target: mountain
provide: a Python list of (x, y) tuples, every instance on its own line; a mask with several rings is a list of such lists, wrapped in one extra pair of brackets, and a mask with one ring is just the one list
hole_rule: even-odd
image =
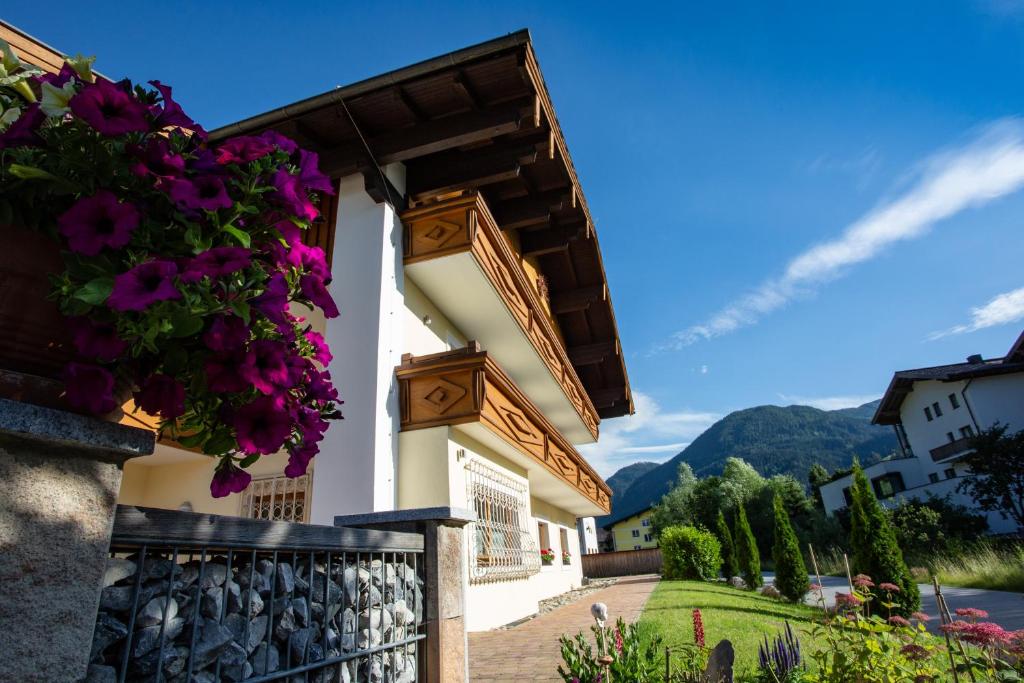
[(620, 499), (630, 488), (636, 480), (660, 466), (658, 463), (642, 461), (623, 467), (606, 480), (613, 493), (611, 501), (613, 511), (625, 512)]
[[(734, 412), (715, 423), (672, 459), (653, 468), (648, 468), (649, 463), (638, 463), (619, 470), (607, 480), (614, 490), (612, 514), (598, 520), (599, 525), (657, 502), (674, 484), (679, 464), (688, 462), (698, 477), (720, 474), (727, 457), (740, 457), (765, 476), (788, 474), (805, 484), (810, 466), (817, 462), (830, 471), (847, 466), (856, 455), (863, 464), (869, 464), (892, 452), (898, 446), (892, 428), (869, 424), (879, 400), (855, 408), (828, 411), (806, 406), (761, 406)], [(623, 490), (611, 483), (631, 480)], [(637, 465), (641, 465), (642, 474), (635, 476)]]

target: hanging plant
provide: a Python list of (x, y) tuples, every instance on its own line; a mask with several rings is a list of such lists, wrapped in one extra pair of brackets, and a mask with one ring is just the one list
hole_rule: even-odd
[(204, 129), (184, 113), (167, 85), (152, 80), (149, 88), (95, 76), (89, 59), (69, 60), (56, 76), (25, 67), (5, 43), (0, 74), (0, 226), (9, 249), (16, 226), (55, 239), (64, 270), (53, 274), (51, 296), (66, 319), (73, 357), (62, 369), (66, 404), (74, 410), (99, 415), (112, 411), (130, 392), (138, 408), (159, 418), (159, 431), (185, 445), (220, 459), (210, 487), (216, 497), (243, 490), (251, 479), (245, 470), (262, 456), (285, 450), (290, 454), (285, 473), (293, 477), (304, 475), (330, 420), (341, 418), (338, 395), (325, 368), (332, 356), (322, 336), (294, 312), (296, 305), (321, 308), (326, 318), (339, 315), (327, 288), (331, 278), (323, 250), (302, 244), (302, 233), (317, 216), (317, 193), (333, 193), (329, 179), (318, 170), (318, 157), (273, 131), (209, 144)]

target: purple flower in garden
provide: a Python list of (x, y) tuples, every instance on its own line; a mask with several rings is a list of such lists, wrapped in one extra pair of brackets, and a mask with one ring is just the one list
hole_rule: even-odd
[(289, 154), (293, 153), (298, 149), (298, 145), (291, 139), (273, 130), (266, 130), (257, 137), (265, 142), (275, 146)]
[(323, 435), (330, 424), (321, 418), (319, 411), (306, 407), (301, 407), (297, 412), (296, 417), (296, 421), (304, 443), (316, 443), (323, 439)]
[(309, 463), (312, 459), (319, 451), (319, 446), (315, 443), (303, 443), (302, 445), (290, 451), (288, 462), (284, 471), (285, 475), (291, 478), (303, 476), (307, 471)]
[(241, 247), (214, 247), (201, 253), (191, 260), (184, 270), (182, 279), (189, 282), (198, 281), (206, 276), (213, 277), (228, 275), (248, 267), (251, 262), (251, 251)]
[(137, 228), (140, 221), (140, 214), (133, 204), (119, 202), (116, 196), (108, 190), (99, 190), (91, 197), (80, 199), (66, 211), (58, 217), (58, 229), (68, 240), (70, 250), (89, 256), (97, 255), (104, 247), (115, 248), (123, 247), (130, 242), (132, 232)]
[(110, 323), (98, 323), (83, 317), (72, 317), (67, 320), (71, 333), (73, 342), (79, 354), (84, 357), (104, 361), (112, 361), (120, 357), (127, 347), (127, 342), (120, 338), (117, 334), (116, 326)]
[(923, 622), (927, 622), (931, 620), (931, 617), (925, 613), (918, 611), (911, 613), (911, 618)]
[(301, 230), (290, 219), (285, 219), (276, 222), (273, 227), (279, 231), (281, 235), (289, 245), (296, 245), (301, 244)]
[(287, 363), (288, 349), (283, 343), (271, 340), (259, 340), (251, 343), (248, 351), (246, 364), (241, 368), (241, 375), (254, 387), (261, 392), (268, 395), (276, 393), (281, 388), (288, 387), (290, 374)]
[(315, 401), (328, 402), (337, 402), (339, 398), (337, 390), (333, 385), (330, 373), (326, 371), (319, 371), (315, 369), (311, 369), (307, 374), (305, 386), (307, 397)]
[(69, 64), (65, 62), (57, 74), (47, 73), (41, 74), (37, 76), (33, 76), (30, 80), (40, 84), (44, 83), (48, 83), (57, 88), (61, 88), (69, 81), (78, 77), (77, 72)]
[(299, 217), (309, 221), (313, 220), (319, 215), (319, 211), (309, 199), (301, 183), (299, 176), (293, 175), (285, 168), (279, 168), (272, 177), (271, 182), (276, 191), (272, 196), (289, 210)]
[(906, 627), (910, 626), (910, 622), (905, 618), (901, 616), (897, 615), (893, 615), (888, 618), (888, 622), (893, 625), (896, 626)]
[(900, 592), (900, 587), (894, 584), (885, 582), (879, 584), (879, 589), (886, 592), (891, 593), (896, 593)]
[(180, 177), (184, 174), (185, 166), (185, 160), (181, 155), (173, 152), (165, 138), (157, 137), (150, 140), (145, 148), (135, 147), (132, 151), (139, 160), (132, 168), (133, 173), (141, 177), (151, 175), (162, 178)]
[(223, 165), (232, 164), (243, 164), (253, 161), (273, 152), (274, 147), (271, 143), (261, 137), (249, 136), (238, 136), (225, 141), (216, 148), (216, 159), (218, 163)]
[(925, 659), (930, 656), (929, 651), (921, 645), (914, 643), (909, 643), (900, 648), (900, 653), (908, 659), (912, 661), (917, 661)]
[(186, 115), (178, 103), (172, 99), (171, 87), (163, 84), (159, 80), (148, 81), (155, 88), (159, 91), (162, 99), (162, 106), (155, 111), (156, 117), (154, 123), (155, 129), (162, 129), (168, 127), (177, 127), (193, 131), (202, 139), (206, 140), (207, 134), (203, 127)]
[(285, 322), (285, 312), (288, 306), (289, 287), (285, 278), (281, 273), (276, 273), (269, 278), (262, 294), (251, 300), (253, 306), (271, 320), (277, 322)]
[(210, 490), (213, 497), (218, 498), (242, 491), (248, 486), (251, 480), (251, 475), (233, 464), (229, 459), (225, 459), (217, 469), (211, 482)]
[(184, 414), (185, 410), (184, 402), (185, 398), (184, 386), (177, 380), (165, 374), (154, 374), (145, 381), (140, 390), (134, 393), (136, 404), (143, 410), (151, 415), (158, 415), (166, 419), (174, 419)]
[(300, 186), (307, 190), (313, 190), (332, 195), (335, 193), (330, 180), (326, 175), (321, 172), (318, 166), (319, 161), (318, 156), (315, 152), (311, 152), (304, 150), (299, 150), (299, 182)]
[(989, 617), (989, 613), (987, 611), (975, 608), (955, 608), (955, 615), (972, 620), (984, 619)]
[(299, 242), (289, 249), (287, 256), (287, 262), (294, 267), (315, 275), (329, 284), (331, 277), (330, 269), (327, 264), (325, 252), (318, 246), (308, 246)]
[(116, 408), (117, 404), (113, 396), (114, 382), (113, 375), (105, 369), (97, 365), (72, 362), (65, 367), (63, 376), (66, 389), (66, 400), (72, 408), (97, 415), (109, 413)]
[(235, 411), (231, 419), (236, 435), (239, 447), (243, 452), (250, 453), (270, 454), (279, 450), (292, 431), (292, 420), (288, 412), (284, 410), (280, 401), (268, 396), (262, 396)]
[(41, 146), (44, 141), (36, 132), (47, 117), (38, 103), (30, 103), (21, 114), (0, 136), (0, 149), (30, 146)]
[(215, 319), (203, 337), (204, 344), (213, 351), (234, 351), (242, 348), (251, 334), (243, 319), (233, 315), (222, 315)]
[(152, 260), (138, 265), (126, 272), (115, 277), (113, 290), (106, 303), (111, 309), (122, 311), (142, 311), (152, 304), (160, 301), (181, 299), (181, 294), (174, 285), (174, 278), (178, 271), (177, 265), (173, 261), (163, 260)]
[(233, 206), (233, 201), (228, 194), (223, 181), (219, 177), (206, 175), (188, 179), (171, 179), (161, 185), (169, 188), (169, 197), (180, 207), (186, 209), (199, 209), (212, 211)]
[(244, 353), (237, 352), (235, 353), (220, 353), (214, 354), (207, 358), (204, 368), (207, 378), (207, 385), (210, 391), (221, 393), (233, 393), (245, 391), (251, 387), (243, 375), (243, 369), (246, 364), (246, 357)]
[(312, 303), (322, 309), (326, 318), (333, 318), (338, 317), (339, 311), (333, 299), (324, 285), (324, 281), (319, 277), (312, 274), (302, 275), (300, 282), (300, 286), (303, 293)]
[(99, 79), (94, 83), (85, 85), (80, 92), (70, 100), (69, 105), (73, 113), (103, 135), (115, 136), (133, 132), (144, 132), (149, 130), (146, 106), (124, 89), (104, 79)]
[(333, 357), (327, 344), (323, 336), (319, 333), (309, 329), (305, 334), (306, 339), (314, 349), (314, 358), (324, 366), (328, 365)]
[(864, 574), (859, 574), (853, 577), (853, 583), (856, 587), (861, 588), (870, 588), (875, 586), (875, 585), (870, 577)]

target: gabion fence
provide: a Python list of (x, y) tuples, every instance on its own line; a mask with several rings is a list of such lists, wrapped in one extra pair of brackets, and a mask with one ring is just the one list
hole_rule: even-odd
[(179, 512), (119, 507), (98, 614), (87, 680), (208, 683), (219, 681), (387, 682), (410, 683), (418, 680), (424, 648), (423, 540), (421, 535), (249, 520)]

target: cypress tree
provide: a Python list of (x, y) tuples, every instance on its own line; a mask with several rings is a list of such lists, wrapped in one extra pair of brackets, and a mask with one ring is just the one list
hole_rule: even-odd
[(757, 544), (750, 527), (744, 507), (741, 502), (737, 502), (737, 511), (735, 523), (735, 532), (734, 537), (736, 560), (741, 575), (749, 588), (755, 589), (761, 586), (763, 582), (761, 577), (759, 550)]
[[(851, 523), (851, 544), (854, 550), (853, 565), (854, 572), (868, 575), (876, 585), (885, 582), (899, 586), (900, 591), (891, 597), (897, 606), (892, 611), (905, 615), (920, 608), (920, 592), (906, 565), (894, 532), (890, 524), (888, 515), (878, 502), (860, 466), (854, 466), (854, 483), (852, 488)], [(875, 588), (876, 597), (883, 593)]]
[(809, 590), (809, 578), (797, 539), (780, 496), (776, 495), (773, 502), (774, 510), (774, 533), (773, 556), (775, 567), (775, 586), (785, 598), (799, 603)]
[(721, 548), (722, 566), (722, 572), (727, 580), (736, 575), (738, 571), (736, 562), (734, 546), (731, 533), (727, 523), (723, 512), (719, 510), (716, 522), (716, 534), (720, 543)]

